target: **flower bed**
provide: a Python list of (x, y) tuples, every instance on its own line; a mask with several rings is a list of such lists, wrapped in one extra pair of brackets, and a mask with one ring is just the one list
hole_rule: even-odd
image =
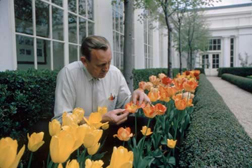
[[(114, 136), (123, 142), (121, 146), (114, 147), (108, 168), (129, 167), (135, 166), (135, 168), (154, 167), (162, 165), (165, 167), (172, 167), (176, 165), (176, 156), (177, 150), (176, 146), (181, 143), (184, 137), (184, 133), (190, 122), (190, 114), (193, 110), (192, 103), (193, 94), (197, 86), (197, 80), (199, 75), (199, 71), (186, 71), (183, 75), (179, 75), (173, 80), (160, 73), (158, 77), (150, 75), (149, 82), (139, 82), (139, 89), (147, 92), (152, 103), (135, 104), (131, 102), (125, 106), (126, 110), (134, 114), (135, 127), (133, 130), (128, 127), (121, 127)], [(84, 118), (87, 124), (77, 125), (83, 119), (84, 113), (83, 109), (77, 108), (70, 114), (64, 112), (61, 125), (56, 119), (49, 123), (49, 132), (51, 136), (50, 145), (50, 155), (48, 155), (48, 160), (44, 163), (49, 167), (79, 167), (86, 165), (87, 168), (93, 166), (102, 167), (103, 163), (102, 159), (104, 154), (100, 150), (104, 143), (100, 141), (104, 130), (109, 127), (108, 123), (101, 123), (101, 118), (102, 114), (106, 113), (106, 107), (100, 107), (98, 111), (93, 113), (89, 116), (88, 120)], [(9, 159), (3, 162), (0, 159), (0, 167), (7, 167), (13, 164), (17, 164), (24, 152), (24, 146), (17, 155), (17, 142), (9, 138), (2, 138), (0, 144), (0, 151), (2, 158), (14, 158), (14, 160)], [(30, 159), (27, 166), (30, 167), (32, 159), (33, 153), (37, 151), (44, 143), (43, 139), (44, 133), (36, 133), (28, 134), (28, 147), (30, 155)], [(140, 128), (136, 128), (139, 117), (147, 117), (147, 124)], [(3, 152), (4, 149), (13, 149), (13, 153)], [(154, 120), (155, 125), (151, 128), (150, 123)], [(138, 135), (137, 130), (140, 129), (142, 136)], [(125, 148), (127, 145), (128, 149)]]

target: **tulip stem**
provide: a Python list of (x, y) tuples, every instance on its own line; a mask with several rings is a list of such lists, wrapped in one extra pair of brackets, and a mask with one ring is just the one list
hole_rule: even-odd
[(123, 148), (125, 145), (125, 141), (123, 141)]
[(28, 168), (30, 168), (33, 155), (33, 152), (31, 152), (28, 165)]
[(138, 109), (137, 112), (135, 114), (135, 137), (137, 140), (137, 117)]

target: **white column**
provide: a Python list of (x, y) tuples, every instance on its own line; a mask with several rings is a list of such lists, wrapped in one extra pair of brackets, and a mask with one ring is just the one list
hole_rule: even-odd
[(234, 67), (240, 67), (241, 66), (240, 64), (239, 55), (238, 57), (239, 53), (239, 36), (236, 36), (234, 44)]
[[(159, 53), (160, 55), (159, 48), (159, 30), (156, 28), (153, 31), (153, 68), (159, 68), (161, 67), (160, 62), (160, 58)], [(158, 23), (157, 22), (153, 22), (153, 27), (157, 27), (158, 27)]]
[(145, 68), (144, 59), (144, 29), (143, 25), (145, 24), (139, 22), (139, 14), (140, 14), (144, 11), (141, 9), (136, 9), (134, 15), (134, 19), (135, 27), (134, 25), (135, 35), (135, 68), (137, 69), (141, 69)]
[(14, 6), (14, 0), (0, 0), (0, 48), (1, 52), (0, 57), (0, 71), (11, 70), (16, 70), (17, 66), (16, 54), (16, 50), (15, 45), (16, 47), (15, 29), (15, 25)]
[[(223, 54), (222, 52), (223, 60), (222, 58), (223, 62), (223, 67), (230, 67), (230, 37), (224, 37), (223, 48)], [(222, 67), (221, 64), (220, 67)]]
[(70, 64), (69, 63), (69, 39), (68, 24), (68, 0), (64, 0), (63, 3), (64, 12), (63, 15), (64, 21), (63, 19), (64, 31), (63, 29), (64, 33), (64, 43), (65, 41), (64, 46), (64, 65)]

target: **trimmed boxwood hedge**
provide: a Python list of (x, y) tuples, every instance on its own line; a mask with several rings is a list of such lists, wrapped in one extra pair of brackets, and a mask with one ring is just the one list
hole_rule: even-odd
[(199, 87), (197, 89), (197, 93), (194, 99), (194, 103), (195, 107), (193, 112), (191, 115), (191, 123), (187, 132), (186, 137), (181, 146), (179, 158), (179, 167), (237, 167), (248, 168), (252, 167), (252, 140), (246, 133), (233, 114), (226, 105), (221, 97), (213, 87), (211, 83), (206, 79), (205, 75), (200, 75)]
[(35, 123), (44, 118), (50, 118), (53, 116), (54, 98), (55, 93), (56, 79), (57, 71), (41, 70), (29, 70), (27, 71), (12, 71), (0, 72), (0, 133), (0, 137), (10, 136), (13, 138), (18, 140), (24, 138), (21, 136), (26, 136), (26, 133)]
[(230, 68), (218, 68), (218, 77), (220, 77), (223, 75), (221, 74), (227, 73), (231, 74), (245, 77), (251, 75), (252, 75), (252, 67), (234, 67)]
[(229, 74), (224, 74), (220, 77), (223, 79), (243, 89), (252, 93), (252, 78), (243, 77), (235, 75)]

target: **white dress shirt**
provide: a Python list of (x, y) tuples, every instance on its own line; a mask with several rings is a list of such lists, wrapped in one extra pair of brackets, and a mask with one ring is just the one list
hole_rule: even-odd
[[(109, 111), (119, 108), (124, 108), (124, 105), (129, 102), (131, 97), (131, 93), (123, 76), (120, 70), (115, 67), (116, 66), (111, 65), (109, 70), (104, 78), (96, 79), (92, 77), (85, 67), (81, 61), (76, 61), (64, 67), (59, 73), (57, 77), (57, 82), (55, 94), (54, 118), (61, 120), (61, 115), (65, 112), (71, 112), (74, 108), (79, 107), (83, 108), (85, 111), (85, 116), (89, 116), (91, 112), (96, 112), (99, 106), (106, 106)], [(115, 98), (111, 101), (111, 95)]]

